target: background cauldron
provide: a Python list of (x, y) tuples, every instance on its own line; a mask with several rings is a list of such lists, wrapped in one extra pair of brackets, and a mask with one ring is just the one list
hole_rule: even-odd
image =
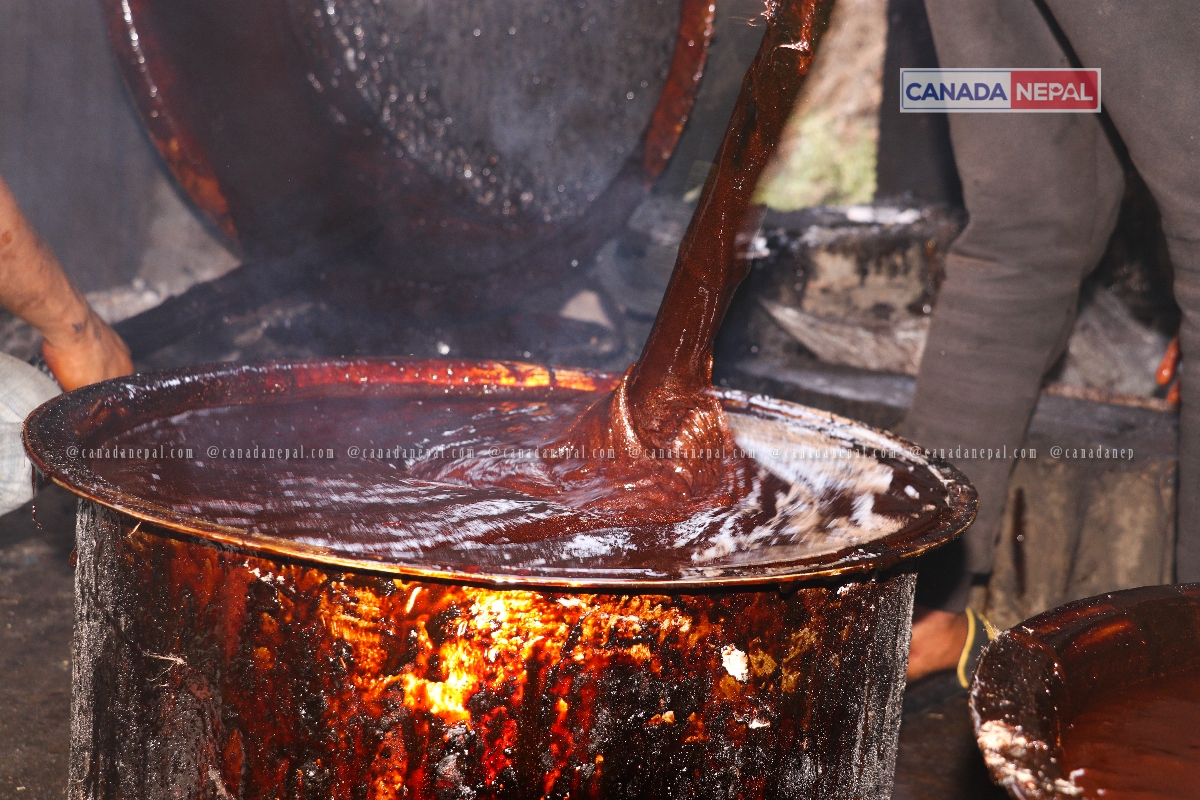
[[(586, 396), (614, 385), (611, 375), (519, 365), (359, 360), (195, 369), (107, 382), (60, 397), (37, 410), (26, 423), (26, 443), (41, 472), (80, 495), (70, 797), (75, 798), (224, 798), (665, 797), (884, 798), (890, 796), (914, 583), (907, 560), (955, 536), (974, 514), (974, 492), (953, 469), (902, 455), (892, 461), (937, 495), (918, 518), (884, 539), (807, 557), (768, 552), (751, 563), (731, 560), (657, 577), (569, 558), (540, 570), (466, 569), (470, 555), (390, 560), (369, 549), (316, 546), (302, 533), (256, 534), (123, 489), (100, 475), (88, 449), (124, 442), (138, 425), (192, 410), (337, 397), (366, 409), (368, 401), (411, 402), (452, 393), (516, 401)], [(819, 433), (833, 445), (908, 452), (904, 441), (794, 405), (731, 393), (724, 396), (729, 412)]]
[(977, 738), (992, 777), (1015, 797), (1028, 800), (1077, 797), (1081, 792), (1064, 771), (1062, 740), (1069, 724), (1099, 698), (1116, 696), (1140, 683), (1200, 668), (1200, 584), (1138, 588), (1077, 601), (1045, 613), (1004, 632), (985, 651), (972, 684), (970, 702)]
[(434, 284), (504, 272), (491, 291), (505, 290), (516, 275), (528, 286), (569, 272), (571, 260), (582, 261), (619, 229), (666, 165), (690, 112), (712, 33), (715, 5), (708, 0), (583, 0), (579, 2), (435, 3), (407, 0), (103, 0), (111, 41), (145, 127), (182, 189), (215, 225), (252, 255), (287, 254), (349, 227), (372, 230), (372, 260), (381, 268)]

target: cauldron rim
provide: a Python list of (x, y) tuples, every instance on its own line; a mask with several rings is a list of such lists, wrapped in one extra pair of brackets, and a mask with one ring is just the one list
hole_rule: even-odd
[(382, 392), (400, 386), (466, 391), (444, 377), (447, 366), (461, 374), (473, 369), (494, 377), (492, 382), (468, 384), (469, 389), (514, 397), (604, 391), (615, 386), (619, 376), (582, 368), (549, 367), (518, 362), (433, 360), (401, 358), (347, 358), (317, 360), (192, 366), (109, 380), (60, 395), (37, 408), (24, 423), (23, 440), (32, 463), (39, 474), (78, 496), (145, 523), (219, 546), (267, 557), (303, 561), (341, 569), (416, 579), (476, 584), (503, 588), (688, 592), (790, 585), (798, 581), (828, 580), (889, 569), (953, 540), (975, 520), (976, 492), (962, 473), (942, 460), (921, 455), (922, 449), (905, 439), (835, 414), (768, 397), (723, 389), (716, 391), (728, 411), (788, 419), (819, 432), (836, 430), (840, 439), (902, 454), (913, 467), (925, 467), (946, 488), (947, 508), (926, 524), (839, 551), (777, 563), (765, 569), (760, 564), (723, 566), (704, 576), (668, 577), (601, 576), (569, 577), (531, 573), (472, 572), (334, 554), (319, 547), (226, 526), (181, 513), (126, 493), (94, 473), (81, 451), (89, 433), (95, 434), (104, 426), (122, 431), (148, 420), (173, 415), (199, 406), (163, 407), (164, 393), (203, 398), (203, 392), (233, 392), (224, 396), (278, 400), (288, 391), (340, 388), (345, 397), (383, 396)]

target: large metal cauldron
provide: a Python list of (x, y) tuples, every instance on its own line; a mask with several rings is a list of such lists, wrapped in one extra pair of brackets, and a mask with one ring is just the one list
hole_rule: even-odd
[[(364, 409), (459, 394), (485, 394), (501, 402), (589, 396), (615, 385), (610, 375), (518, 365), (355, 360), (248, 367), (223, 366), (111, 381), (62, 396), (37, 410), (26, 423), (26, 443), (40, 471), (80, 496), (70, 797), (74, 799), (447, 798), (888, 798), (891, 790), (914, 585), (909, 559), (956, 536), (974, 514), (974, 492), (954, 469), (908, 456), (906, 443), (848, 421), (778, 401), (726, 393), (729, 413), (819, 435), (832, 445), (898, 453), (887, 458), (930, 495), (925, 510), (888, 537), (825, 553), (727, 561), (657, 577), (594, 568), (586, 558), (568, 559), (539, 571), (507, 570), (499, 559), (476, 571), (456, 567), (456, 553), (414, 560), (381, 558), (376, 550), (314, 546), (297, 507), (295, 534), (277, 526), (270, 536), (190, 513), (184, 505), (126, 491), (103, 477), (105, 446), (136, 445), (138, 426), (155, 419), (204, 417), (205, 409), (335, 398)], [(231, 486), (229, 510), (283, 501), (252, 486)], [(195, 460), (205, 460), (204, 441), (167, 442)], [(171, 469), (170, 452), (152, 457), (144, 469)], [(338, 455), (328, 478), (355, 467)], [(355, 430), (328, 431), (342, 446)]]
[(970, 700), (977, 738), (993, 779), (1018, 800), (1065, 800), (1085, 794), (1064, 765), (1063, 739), (1071, 723), (1099, 699), (1118, 697), (1134, 687), (1165, 678), (1200, 671), (1200, 584), (1140, 588), (1084, 599), (1044, 613), (1002, 633), (985, 652), (974, 677)]

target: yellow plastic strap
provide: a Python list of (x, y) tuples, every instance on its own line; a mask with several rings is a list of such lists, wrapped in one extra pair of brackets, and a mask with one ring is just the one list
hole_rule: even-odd
[(972, 650), (977, 629), (976, 615), (969, 607), (966, 611), (968, 622), (968, 631), (965, 644), (959, 659), (957, 669), (957, 674), (960, 684), (964, 688), (969, 688), (969, 679), (966, 673), (966, 669), (971, 650)]

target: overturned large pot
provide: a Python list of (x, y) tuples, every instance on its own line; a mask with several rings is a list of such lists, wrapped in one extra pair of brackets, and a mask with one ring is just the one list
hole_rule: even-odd
[[(75, 798), (512, 798), (557, 797), (885, 798), (890, 796), (914, 584), (910, 559), (956, 536), (974, 515), (974, 492), (953, 468), (919, 459), (900, 439), (791, 404), (726, 392), (724, 402), (739, 442), (770, 467), (803, 482), (803, 460), (834, 459), (816, 481), (825, 525), (806, 537), (764, 540), (649, 559), (637, 550), (638, 530), (602, 530), (544, 546), (530, 559), (527, 544), (421, 549), (421, 526), (445, 510), (407, 508), (386, 490), (428, 444), (412, 421), (448, 399), (501, 411), (581, 407), (616, 382), (610, 375), (521, 365), (357, 360), (188, 370), (107, 382), (50, 401), (27, 420), (25, 441), (38, 469), (80, 496), (70, 797)], [(829, 482), (864, 469), (890, 475), (856, 499)]]

